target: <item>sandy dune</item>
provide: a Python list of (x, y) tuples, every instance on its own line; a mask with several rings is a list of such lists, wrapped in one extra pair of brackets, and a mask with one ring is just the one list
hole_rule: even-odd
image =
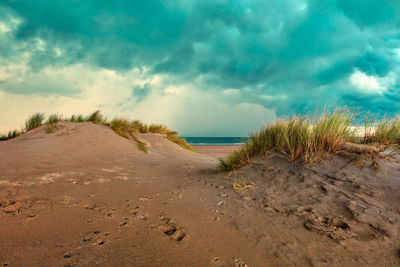
[[(220, 147), (195, 153), (185, 150), (158, 134), (143, 134), (138, 137), (149, 145), (149, 153), (138, 151), (134, 143), (117, 135), (107, 127), (86, 123), (60, 123), (57, 130), (50, 134), (42, 127), (0, 144), (0, 266), (262, 266), (399, 266), (400, 186), (400, 157), (392, 154), (390, 162), (382, 159), (378, 171), (372, 168), (369, 161), (336, 156), (312, 167), (289, 163), (282, 157), (273, 155), (265, 159), (256, 159), (249, 165), (234, 173), (217, 173), (217, 156), (225, 155), (227, 151)], [(233, 190), (234, 184), (249, 187)]]

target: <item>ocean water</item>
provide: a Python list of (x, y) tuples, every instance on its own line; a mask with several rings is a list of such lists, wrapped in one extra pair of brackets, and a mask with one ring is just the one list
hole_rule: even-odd
[(240, 145), (244, 143), (246, 141), (247, 137), (182, 137), (185, 138), (190, 145), (199, 145), (197, 146), (204, 145), (216, 145), (214, 146), (221, 145)]

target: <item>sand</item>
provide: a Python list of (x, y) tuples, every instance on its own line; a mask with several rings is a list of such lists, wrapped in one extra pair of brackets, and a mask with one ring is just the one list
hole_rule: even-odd
[(216, 158), (221, 158), (225, 157), (235, 150), (239, 149), (242, 146), (235, 145), (229, 146), (231, 145), (223, 146), (220, 145), (216, 146), (207, 146), (204, 145), (200, 146), (193, 146), (196, 152), (200, 154), (205, 155)]
[(149, 153), (140, 152), (134, 143), (117, 135), (107, 127), (88, 123), (61, 123), (53, 133), (47, 134), (42, 127), (0, 144), (0, 266), (372, 266), (399, 266), (400, 180), (400, 159), (398, 155), (391, 155), (391, 160), (378, 159), (381, 167), (378, 171), (372, 168), (369, 160), (355, 160), (350, 156), (337, 155), (311, 167), (287, 162), (282, 156), (276, 155), (256, 159), (249, 165), (233, 173), (221, 173), (217, 171), (217, 158), (227, 153), (233, 147), (197, 147), (198, 153), (190, 152), (168, 141), (163, 134), (143, 134), (138, 137), (149, 145)]

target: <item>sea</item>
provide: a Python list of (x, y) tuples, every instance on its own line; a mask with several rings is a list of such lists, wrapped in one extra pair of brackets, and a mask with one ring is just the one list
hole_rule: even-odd
[(248, 137), (184, 137), (183, 136), (190, 145), (201, 146), (215, 146), (224, 145), (229, 146), (240, 145), (242, 144), (246, 141)]

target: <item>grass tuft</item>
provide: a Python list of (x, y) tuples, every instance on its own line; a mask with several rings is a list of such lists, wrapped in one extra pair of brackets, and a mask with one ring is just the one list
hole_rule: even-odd
[(55, 114), (51, 114), (47, 120), (46, 123), (49, 124), (56, 124), (60, 121), (63, 120), (61, 115)]
[(144, 152), (148, 152), (148, 150), (145, 143), (138, 140), (137, 141), (137, 148), (142, 151)]
[(384, 118), (378, 121), (374, 118), (366, 118), (365, 129), (364, 143), (378, 143), (388, 145), (394, 145), (392, 144), (400, 145), (400, 117), (398, 116), (393, 118)]
[(0, 141), (5, 141), (16, 137), (20, 135), (22, 133), (16, 130), (13, 131), (9, 131), (8, 134), (4, 135), (0, 135)]
[(271, 152), (277, 152), (283, 154), (291, 163), (300, 160), (306, 163), (312, 163), (320, 160), (330, 153), (335, 153), (339, 147), (352, 140), (354, 136), (354, 132), (350, 127), (354, 119), (354, 114), (348, 110), (336, 110), (332, 112), (326, 112), (320, 116), (315, 115), (314, 117), (304, 116), (294, 116), (288, 120), (280, 119), (274, 123), (263, 128), (251, 136), (242, 148), (234, 152), (224, 159), (220, 159), (220, 169), (225, 170), (233, 170), (248, 164), (253, 157), (258, 156), (264, 156)]
[(71, 122), (80, 123), (78, 122), (83, 122), (87, 121), (81, 114), (77, 115), (74, 114), (74, 116), (73, 114), (69, 120)]
[(57, 114), (51, 114), (46, 122), (46, 133), (49, 133), (47, 134), (54, 132), (55, 128), (57, 127), (57, 123), (62, 120), (62, 116)]
[(98, 110), (94, 112), (87, 118), (87, 122), (88, 121), (92, 122), (96, 124), (99, 123), (103, 123), (105, 121), (102, 114), (101, 114), (99, 110)]
[(182, 138), (178, 136), (178, 132), (174, 131), (169, 131), (167, 134), (167, 139), (177, 144), (185, 149), (189, 150), (194, 151), (193, 147), (188, 144), (186, 140), (187, 139)]
[(187, 143), (185, 139), (178, 136), (178, 132), (172, 131), (166, 126), (159, 124), (152, 124), (149, 126), (137, 120), (131, 121), (127, 121), (129, 120), (122, 118), (118, 118), (120, 119), (115, 119), (111, 121), (110, 126), (117, 134), (126, 138), (135, 140), (137, 143), (139, 149), (143, 151), (147, 151), (145, 144), (138, 139), (136, 135), (138, 132), (143, 133), (158, 133), (167, 135), (167, 139), (175, 143), (184, 148), (189, 150), (194, 151), (192, 147)]
[(155, 133), (168, 134), (168, 132), (170, 132), (169, 128), (166, 126), (159, 124), (150, 124), (152, 125), (148, 126), (148, 132)]
[(117, 119), (113, 119), (110, 124), (111, 129), (112, 129), (119, 135), (129, 139), (134, 139), (134, 137), (138, 130), (137, 126), (131, 122), (128, 121), (128, 120), (121, 118)]
[(133, 140), (136, 142), (138, 149), (142, 151), (147, 152), (147, 148), (145, 143), (141, 141), (137, 138), (136, 134), (139, 130), (141, 126), (138, 122), (139, 121), (135, 121), (131, 122), (126, 119), (122, 118), (118, 118), (120, 119), (113, 119), (110, 123), (110, 127), (119, 135), (128, 139)]
[(25, 130), (28, 131), (29, 131), (42, 125), (45, 118), (44, 114), (42, 113), (36, 113), (29, 117), (25, 124)]

